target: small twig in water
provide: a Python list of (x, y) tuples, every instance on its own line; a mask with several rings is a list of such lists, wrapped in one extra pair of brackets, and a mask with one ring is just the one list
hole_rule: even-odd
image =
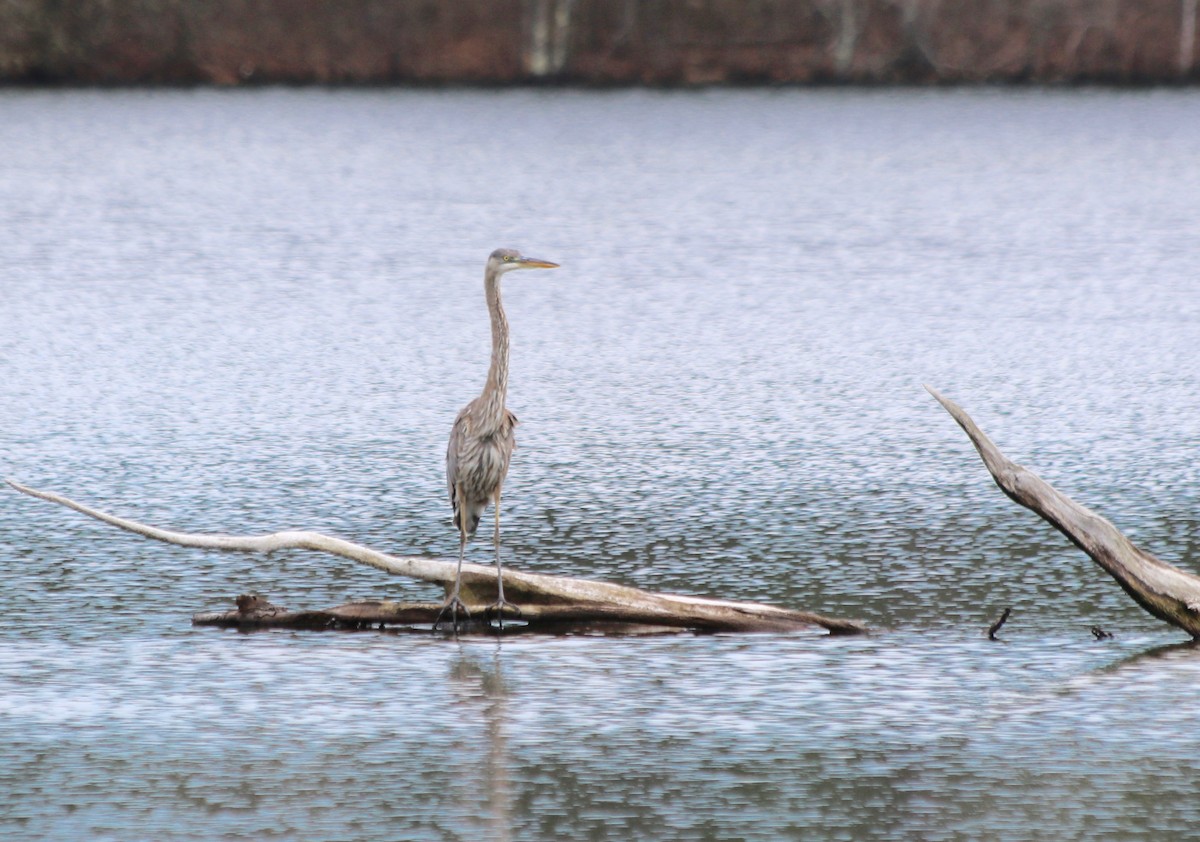
[(991, 640), (997, 640), (996, 634), (1005, 623), (1010, 615), (1012, 608), (1007, 606), (999, 617), (988, 629), (988, 638)]

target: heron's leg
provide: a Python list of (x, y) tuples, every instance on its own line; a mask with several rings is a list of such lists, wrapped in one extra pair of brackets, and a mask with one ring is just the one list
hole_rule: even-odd
[(497, 573), (498, 603), (503, 604), (506, 602), (504, 597), (502, 568), (501, 561), (500, 516), (500, 493), (497, 492), (494, 505), (494, 536), (493, 541)]
[(469, 621), (470, 613), (460, 598), (461, 570), (465, 554), (465, 548), (467, 541), (467, 535), (465, 530), (460, 530), (460, 549), (454, 586), (450, 595), (437, 616), (433, 625), (433, 630), (437, 631), (448, 608), (451, 612), (453, 629), (456, 636), (458, 632), (458, 609), (461, 608), (465, 616)]
[(493, 498), (494, 510), (494, 538), (493, 538), (497, 576), (498, 600), (487, 607), (485, 616), (489, 616), (494, 612), (500, 629), (503, 629), (503, 617), (506, 606), (519, 616), (521, 613), (519, 608), (506, 600), (504, 594), (501, 558), (500, 515), (501, 490), (497, 489)]

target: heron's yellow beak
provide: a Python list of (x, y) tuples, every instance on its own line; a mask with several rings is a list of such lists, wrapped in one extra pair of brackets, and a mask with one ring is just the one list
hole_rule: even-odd
[(530, 257), (521, 257), (518, 261), (523, 268), (543, 268), (547, 269), (554, 268), (559, 268), (559, 264), (552, 262)]

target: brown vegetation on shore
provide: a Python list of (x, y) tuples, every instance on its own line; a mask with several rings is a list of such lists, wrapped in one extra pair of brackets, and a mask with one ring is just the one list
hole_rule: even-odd
[(1149, 84), (1194, 82), (1200, 79), (1200, 48), (1197, 44), (1198, 0), (662, 0), (341, 0), (335, 3), (312, 0), (76, 0), (8, 0), (0, 5), (0, 81), (69, 84), (323, 83), (502, 84), (552, 82), (598, 85), (693, 85), (735, 83), (813, 83), (918, 84), (996, 82)]

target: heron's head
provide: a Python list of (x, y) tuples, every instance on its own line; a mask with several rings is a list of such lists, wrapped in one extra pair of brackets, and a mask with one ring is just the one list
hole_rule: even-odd
[(557, 268), (559, 264), (544, 260), (524, 256), (514, 249), (501, 248), (496, 250), (490, 255), (488, 263), (490, 268), (497, 273), (503, 273), (518, 269), (546, 269)]

